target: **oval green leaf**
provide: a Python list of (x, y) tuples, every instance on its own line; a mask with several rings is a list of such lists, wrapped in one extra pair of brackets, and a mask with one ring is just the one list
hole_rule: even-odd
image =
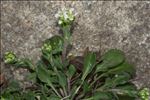
[(124, 53), (121, 51), (116, 49), (112, 49), (108, 51), (102, 56), (102, 63), (98, 64), (96, 70), (96, 72), (104, 72), (111, 68), (115, 67), (123, 62), (125, 58)]
[(81, 80), (84, 80), (87, 76), (92, 70), (96, 62), (96, 55), (95, 54), (90, 52), (91, 53), (88, 53), (85, 57), (84, 61), (84, 65), (83, 72)]

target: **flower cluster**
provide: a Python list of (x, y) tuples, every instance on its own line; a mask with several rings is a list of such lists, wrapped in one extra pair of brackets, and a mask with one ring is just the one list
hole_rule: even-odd
[(16, 55), (12, 52), (6, 52), (4, 55), (4, 62), (6, 63), (10, 63), (8, 64), (13, 63), (16, 61)]
[(43, 46), (42, 47), (42, 51), (44, 52), (48, 52), (49, 54), (52, 50), (52, 48), (50, 44), (46, 43), (45, 42)]
[(73, 13), (74, 9), (68, 9), (64, 8), (64, 9), (61, 10), (63, 11), (60, 11), (54, 16), (59, 19), (58, 24), (62, 26), (70, 25), (74, 20), (75, 19), (75, 15)]
[(149, 100), (149, 92), (148, 88), (143, 88), (139, 93), (140, 96), (142, 100)]

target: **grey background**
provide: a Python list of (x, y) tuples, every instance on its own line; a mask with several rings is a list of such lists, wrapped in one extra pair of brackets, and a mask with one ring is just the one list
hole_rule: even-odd
[[(40, 48), (43, 41), (48, 38), (54, 35), (59, 34), (59, 27), (56, 26), (57, 18), (56, 20), (55, 15), (62, 7), (70, 8), (74, 8), (77, 15), (75, 21), (76, 24), (73, 31), (72, 39), (72, 43), (74, 48), (71, 52), (75, 55), (81, 55), (86, 47), (90, 47), (90, 50), (96, 51), (100, 50), (102, 55), (106, 51), (111, 48), (117, 48), (123, 50), (126, 54), (128, 61), (135, 65), (137, 71), (137, 75), (133, 82), (139, 87), (146, 86), (150, 88), (150, 1), (89, 1), (66, 1), (68, 2), (60, 1), (2, 1), (1, 4), (1, 59), (3, 56), (4, 52), (9, 51), (13, 51), (20, 57), (30, 57), (34, 63), (39, 59), (40, 53)], [(23, 69), (19, 69), (14, 72), (12, 66), (6, 66), (2, 61), (1, 66), (1, 71), (6, 74), (9, 78), (13, 77), (22, 81), (24, 80), (24, 76), (26, 75), (27, 71)]]

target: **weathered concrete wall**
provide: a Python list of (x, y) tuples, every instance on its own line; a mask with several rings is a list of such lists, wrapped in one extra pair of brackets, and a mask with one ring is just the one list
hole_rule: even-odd
[[(39, 58), (40, 52), (41, 42), (46, 39), (54, 35), (58, 34), (59, 28), (60, 27), (56, 27), (56, 19), (54, 16), (57, 12), (59, 10), (63, 7), (74, 8), (77, 14), (75, 22), (78, 24), (74, 27), (73, 36), (73, 41), (74, 50), (71, 52), (78, 55), (80, 55), (86, 47), (90, 47), (91, 50), (96, 51), (101, 50), (102, 54), (110, 48), (118, 48), (122, 50), (126, 53), (128, 60), (136, 66), (137, 70), (137, 75), (135, 83), (140, 87), (144, 86), (148, 86), (150, 89), (150, 2), (146, 1), (133, 1), (129, 2), (125, 1), (118, 1), (114, 2), (110, 1), (105, 2), (103, 1), (69, 1), (65, 2), (61, 1), (34, 1), (30, 2), (26, 1), (23, 2), (19, 1), (6, 1), (8, 2), (3, 1), (1, 7), (2, 5), (1, 18), (1, 39), (2, 43), (1, 46), (2, 52), (2, 56), (6, 51), (13, 50), (17, 55), (22, 56), (30, 57), (33, 61), (37, 61), (37, 58)], [(22, 71), (16, 71), (12, 73), (15, 75), (15, 78), (18, 74), (21, 79), (25, 72), (24, 70)], [(6, 72), (11, 72), (9, 66), (4, 66), (2, 61), (2, 71)]]

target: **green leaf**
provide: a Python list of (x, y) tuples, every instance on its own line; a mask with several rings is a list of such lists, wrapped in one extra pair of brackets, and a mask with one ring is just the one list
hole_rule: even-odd
[(32, 72), (34, 73), (29, 73), (29, 76), (28, 74), (27, 79), (34, 83), (37, 81), (37, 76), (36, 72)]
[(77, 78), (75, 82), (74, 82), (72, 87), (71, 88), (71, 100), (73, 99), (78, 92), (81, 86), (82, 83), (83, 85), (83, 81), (79, 78), (78, 79)]
[(17, 80), (10, 80), (9, 84), (8, 82), (8, 87), (6, 89), (7, 94), (8, 93), (12, 92), (16, 92), (20, 91), (21, 88), (19, 82), (18, 84)]
[(52, 54), (55, 54), (62, 51), (63, 45), (63, 41), (62, 37), (58, 36), (55, 36), (51, 37), (51, 38), (46, 40), (44, 43), (48, 44), (46, 45), (51, 45), (52, 49)]
[(17, 63), (15, 63), (16, 68), (17, 67), (21, 67), (26, 68), (30, 71), (33, 72), (35, 68), (34, 67), (30, 59), (24, 58), (20, 58), (22, 59), (18, 59)]
[(56, 67), (60, 69), (64, 68), (63, 67), (63, 65), (62, 60), (60, 56), (56, 56), (52, 58), (53, 60), (53, 62), (55, 66)]
[(83, 86), (83, 92), (86, 93), (91, 90), (92, 91), (92, 89), (90, 87), (89, 83), (86, 81), (84, 81)]
[(81, 80), (84, 80), (87, 76), (92, 70), (95, 64), (96, 60), (96, 55), (93, 53), (89, 53), (85, 56), (84, 63), (83, 74)]
[(41, 92), (42, 92), (41, 96), (42, 100), (47, 100), (47, 94), (49, 90), (46, 85), (42, 86), (44, 85), (41, 85)]
[(65, 88), (67, 84), (67, 80), (65, 74), (59, 71), (58, 73), (58, 77), (59, 83), (63, 88)]
[(96, 67), (96, 72), (102, 72), (100, 71), (104, 72), (111, 68), (115, 67), (123, 62), (125, 58), (124, 55), (125, 54), (121, 51), (116, 49), (112, 49), (108, 51), (102, 56), (102, 63), (101, 63), (96, 66), (97, 68)]
[(35, 97), (36, 96), (34, 92), (30, 91), (26, 91), (28, 92), (24, 93), (23, 97), (24, 99), (22, 100), (36, 100)]
[(1, 94), (1, 96), (0, 100), (22, 100), (21, 95), (20, 94), (16, 92), (17, 93), (11, 92), (13, 93), (9, 93)]
[(53, 70), (49, 70), (45, 68), (47, 67), (40, 61), (39, 60), (36, 73), (38, 77), (42, 82), (48, 83), (52, 84), (50, 83), (55, 83), (59, 82), (57, 81), (57, 77), (55, 73), (53, 72), (51, 71)]
[(112, 94), (108, 92), (98, 92), (94, 93), (94, 95), (90, 98), (84, 100), (115, 100)]
[(46, 53), (42, 55), (42, 60), (45, 61), (49, 62), (50, 64), (51, 54), (50, 53)]
[(135, 73), (135, 68), (130, 64), (126, 61), (125, 62), (121, 64), (114, 68), (110, 69), (107, 73), (108, 74), (116, 74), (125, 73), (123, 72), (129, 73), (132, 77)]
[(124, 96), (120, 95), (118, 96), (119, 100), (136, 100), (136, 98), (134, 97)]
[[(46, 93), (45, 94), (49, 92), (50, 90), (47, 86), (48, 85), (41, 85), (41, 89), (42, 93)], [(51, 91), (51, 92), (52, 92), (53, 91)]]
[(74, 65), (70, 65), (68, 70), (67, 73), (68, 77), (71, 79), (75, 73), (76, 71), (76, 67), (75, 69)]
[(121, 73), (123, 74), (116, 74), (112, 79), (108, 78), (107, 77), (105, 84), (101, 87), (106, 88), (113, 88), (117, 86), (117, 85), (121, 85), (127, 83), (129, 81), (130, 77), (130, 75), (126, 73)]
[(131, 97), (137, 97), (138, 96), (138, 92), (136, 86), (133, 84), (128, 84), (130, 83), (120, 86), (116, 87), (116, 89), (114, 89), (114, 92), (117, 92), (115, 93), (121, 96), (125, 96), (128, 97), (126, 96)]
[(38, 78), (43, 82), (47, 83), (51, 83), (52, 82), (48, 79), (50, 79), (50, 75), (48, 71), (45, 67), (46, 66), (41, 65), (43, 64), (41, 62), (37, 67), (37, 72), (36, 70)]
[(71, 97), (73, 97), (73, 95), (75, 92), (77, 88), (77, 86), (78, 85), (74, 84), (71, 89), (71, 93), (70, 91)]
[(1, 94), (1, 100), (11, 100), (13, 97), (11, 93), (3, 93), (5, 94)]
[(50, 75), (47, 69), (45, 68), (43, 68), (45, 67), (41, 65), (43, 64), (39, 62), (39, 65), (37, 66), (37, 70), (36, 70), (38, 78), (43, 82), (47, 83), (54, 91), (60, 98), (61, 96), (60, 95), (55, 88), (52, 83), (50, 79)]
[(51, 82), (55, 84), (56, 85), (59, 81), (58, 80), (58, 76), (51, 76), (50, 78)]
[(37, 93), (36, 96), (36, 100), (50, 100), (46, 98), (48, 97), (43, 94), (43, 93)]
[(56, 76), (56, 73), (52, 70), (48, 70), (49, 74), (52, 76)]
[(49, 100), (47, 97), (42, 94), (41, 93), (40, 98), (39, 100)]
[(47, 97), (47, 100), (61, 100), (61, 98), (57, 96), (52, 94), (52, 95), (49, 96), (51, 97)]
[(22, 99), (21, 93), (22, 93), (20, 85), (17, 81), (17, 80), (12, 79), (11, 81), (10, 79), (7, 85), (7, 87), (5, 87), (5, 88), (1, 90), (1, 97), (0, 95), (1, 99), (8, 100), (22, 100), (21, 97)]

